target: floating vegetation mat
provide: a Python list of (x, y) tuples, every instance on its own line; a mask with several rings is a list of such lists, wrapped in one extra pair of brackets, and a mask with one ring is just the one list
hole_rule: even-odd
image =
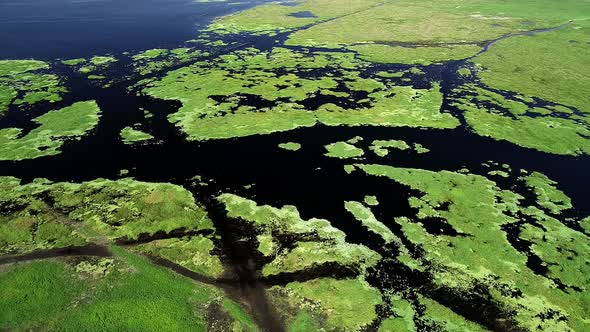
[[(578, 1), (377, 1), (305, 0), (294, 2), (220, 1), (148, 3), (136, 20), (161, 24), (162, 35), (138, 34), (132, 45), (151, 39), (150, 47), (119, 50), (95, 40), (76, 40), (77, 31), (72, 31), (71, 49), (55, 59), (42, 52), (0, 60), (0, 330), (95, 331), (586, 331), (590, 330), (590, 174), (590, 4)], [(177, 42), (172, 33), (191, 7), (200, 10), (189, 41)], [(75, 6), (97, 6), (109, 12), (111, 2), (83, 2)], [(48, 21), (72, 24), (67, 10)], [(111, 46), (125, 44), (115, 33)], [(0, 3), (0, 27), (7, 11)], [(101, 22), (99, 10), (90, 16)]]

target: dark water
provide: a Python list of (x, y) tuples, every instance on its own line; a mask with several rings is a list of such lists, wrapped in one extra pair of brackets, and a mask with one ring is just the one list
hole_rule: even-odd
[(84, 246), (70, 247), (40, 250), (20, 255), (9, 255), (0, 257), (0, 265), (24, 261), (45, 259), (57, 257), (78, 256), (84, 256), (107, 257), (112, 256), (108, 248), (104, 246), (92, 244)]
[(0, 5), (0, 39), (2, 43), (0, 50), (0, 58), (27, 58), (31, 57), (43, 59), (85, 57), (100, 54), (142, 50), (159, 47), (177, 47), (179, 43), (194, 38), (197, 32), (210, 22), (213, 18), (250, 7), (258, 1), (241, 0), (228, 2), (194, 2), (190, 0), (1, 0)]
[(314, 18), (318, 17), (309, 11), (300, 11), (302, 12), (298, 12), (288, 15), (291, 16), (301, 18)]

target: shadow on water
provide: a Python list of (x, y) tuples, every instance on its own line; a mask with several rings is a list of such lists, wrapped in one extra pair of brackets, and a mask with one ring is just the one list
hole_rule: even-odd
[(42, 250), (38, 250), (28, 253), (17, 255), (0, 256), (0, 265), (19, 262), (52, 258), (70, 256), (85, 256), (106, 257), (110, 257), (111, 253), (107, 247), (101, 245), (89, 244), (90, 245), (71, 247), (61, 248)]

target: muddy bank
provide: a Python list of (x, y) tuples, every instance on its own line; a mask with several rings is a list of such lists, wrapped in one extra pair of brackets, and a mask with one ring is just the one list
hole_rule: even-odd
[(74, 256), (112, 257), (110, 250), (105, 246), (94, 244), (88, 244), (90, 245), (71, 247), (50, 249), (44, 250), (38, 250), (28, 253), (17, 255), (0, 256), (0, 265), (5, 264), (21, 262), (25, 261), (45, 259), (61, 257)]

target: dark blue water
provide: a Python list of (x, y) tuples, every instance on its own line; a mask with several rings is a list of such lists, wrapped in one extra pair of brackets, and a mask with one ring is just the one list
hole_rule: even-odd
[(300, 11), (302, 12), (298, 12), (288, 15), (291, 16), (301, 18), (314, 18), (318, 17), (309, 11)]
[(184, 41), (194, 38), (199, 30), (207, 26), (214, 18), (247, 8), (264, 1), (253, 1), (243, 0), (223, 2), (194, 2), (190, 0), (0, 0), (0, 58), (35, 58), (46, 59), (84, 57), (100, 54), (133, 51), (158, 47), (176, 47)]

